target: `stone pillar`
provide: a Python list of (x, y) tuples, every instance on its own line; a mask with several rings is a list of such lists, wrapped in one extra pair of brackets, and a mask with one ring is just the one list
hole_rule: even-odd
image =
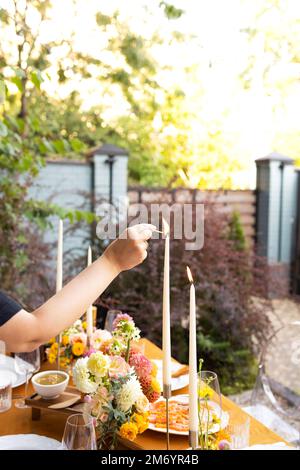
[(293, 159), (277, 153), (272, 153), (264, 157), (256, 160), (257, 170), (257, 209), (256, 232), (257, 251), (259, 255), (266, 257), (271, 271), (273, 275), (279, 282), (283, 294), (289, 292), (290, 288), (290, 270), (296, 210), (297, 179)]

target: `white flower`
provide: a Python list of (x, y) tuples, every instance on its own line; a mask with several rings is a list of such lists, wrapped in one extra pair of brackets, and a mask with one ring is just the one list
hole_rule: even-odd
[(147, 413), (145, 412), (149, 411), (149, 401), (147, 397), (142, 393), (137, 399), (135, 404), (136, 408), (136, 411), (139, 413)]
[(125, 412), (125, 413), (129, 411), (131, 407), (135, 404), (142, 393), (140, 384), (136, 376), (132, 376), (121, 388), (116, 397), (117, 402), (117, 406), (119, 410)]
[(94, 393), (96, 390), (98, 385), (94, 382), (89, 379), (89, 372), (87, 366), (87, 364), (88, 358), (81, 358), (79, 359), (78, 359), (73, 369), (73, 380), (75, 385), (78, 389), (80, 391), (83, 393)]

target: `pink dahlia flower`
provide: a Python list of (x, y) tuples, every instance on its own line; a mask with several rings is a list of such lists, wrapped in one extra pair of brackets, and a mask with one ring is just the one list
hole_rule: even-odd
[(130, 366), (134, 367), (136, 373), (139, 378), (141, 377), (145, 377), (151, 375), (152, 369), (152, 364), (150, 360), (145, 357), (142, 353), (132, 353), (129, 358), (129, 362)]

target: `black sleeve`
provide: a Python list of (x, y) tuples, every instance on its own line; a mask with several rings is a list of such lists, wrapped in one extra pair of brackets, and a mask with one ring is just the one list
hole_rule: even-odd
[(2, 292), (1, 290), (0, 293), (0, 326), (1, 326), (5, 323), (14, 315), (22, 309), (22, 306)]

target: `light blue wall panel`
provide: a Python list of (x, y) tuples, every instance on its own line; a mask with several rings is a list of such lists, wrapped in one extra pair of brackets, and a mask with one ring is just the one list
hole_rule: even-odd
[(291, 261), (293, 236), (295, 228), (296, 212), (297, 190), (297, 174), (293, 165), (284, 165), (283, 182), (283, 188), (282, 211), (281, 236), (281, 243), (279, 257), (279, 261), (285, 263), (290, 263)]

